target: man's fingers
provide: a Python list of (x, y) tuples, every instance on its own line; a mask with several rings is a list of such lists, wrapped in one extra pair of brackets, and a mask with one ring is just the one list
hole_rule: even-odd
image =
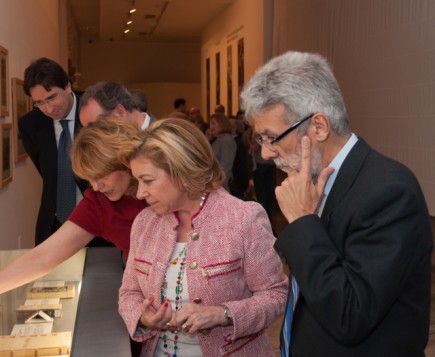
[(301, 165), (300, 174), (304, 176), (304, 177), (308, 177), (311, 178), (311, 144), (310, 140), (308, 136), (304, 135), (301, 140)]

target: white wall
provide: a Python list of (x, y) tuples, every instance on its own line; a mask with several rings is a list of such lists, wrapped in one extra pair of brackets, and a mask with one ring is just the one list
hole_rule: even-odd
[[(63, 10), (64, 0), (60, 0), (62, 6), (59, 6), (58, 0), (1, 0), (0, 7), (0, 45), (8, 50), (9, 62), (9, 83), (13, 77), (23, 79), (24, 71), (31, 61), (42, 56), (48, 57), (66, 65), (66, 55), (62, 53), (60, 45), (61, 39), (59, 28), (60, 24), (59, 12)], [(17, 164), (12, 163), (13, 171), (13, 179), (11, 183), (0, 190), (0, 249), (33, 247), (34, 241), (34, 231), (42, 187), (42, 182), (37, 172), (29, 158)], [(10, 115), (4, 118), (0, 118), (0, 123), (12, 123), (12, 109)], [(9, 84), (9, 104), (12, 108), (11, 87)]]

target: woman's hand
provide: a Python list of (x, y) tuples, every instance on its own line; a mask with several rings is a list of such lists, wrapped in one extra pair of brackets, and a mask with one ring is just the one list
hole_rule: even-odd
[(171, 325), (175, 327), (180, 331), (184, 331), (190, 335), (194, 335), (202, 330), (206, 330), (218, 326), (227, 324), (227, 321), (224, 315), (224, 306), (206, 306), (193, 303), (188, 303), (173, 315), (171, 322)]
[(163, 303), (157, 311), (152, 306), (152, 302), (154, 301), (154, 297), (150, 296), (142, 303), (141, 309), (142, 313), (140, 319), (140, 323), (144, 326), (151, 329), (168, 329), (168, 323), (172, 317), (172, 309), (170, 303), (168, 299)]

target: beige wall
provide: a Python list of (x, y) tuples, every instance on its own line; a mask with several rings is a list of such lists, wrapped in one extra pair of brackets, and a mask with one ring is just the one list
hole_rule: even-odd
[[(85, 90), (87, 86), (99, 81), (106, 80), (119, 82), (130, 88), (134, 87), (144, 87), (150, 103), (150, 111), (152, 107), (158, 115), (163, 115), (172, 109), (172, 103), (176, 97), (184, 97), (193, 105), (198, 105), (200, 98), (199, 94), (200, 80), (199, 60), (200, 56), (199, 43), (159, 43), (121, 42), (90, 42), (86, 39), (82, 39), (80, 49), (80, 69), (81, 75), (78, 88)], [(162, 97), (161, 88), (169, 89)], [(157, 92), (153, 92), (155, 88)]]
[(216, 53), (220, 52), (220, 88), (221, 98), (220, 102), (227, 108), (228, 107), (227, 92), (228, 88), (227, 73), (228, 66), (227, 55), (227, 47), (232, 45), (232, 76), (233, 86), (232, 99), (233, 115), (238, 109), (239, 105), (237, 86), (237, 43), (239, 39), (244, 38), (244, 55), (245, 61), (244, 66), (245, 78), (245, 82), (264, 61), (264, 26), (264, 0), (239, 0), (231, 6), (208, 26), (203, 33), (201, 48), (201, 75), (202, 79), (201, 84), (202, 113), (206, 114), (206, 59), (210, 57), (210, 80), (211, 84), (210, 97), (210, 107), (212, 112), (216, 104), (216, 88), (214, 84), (216, 81)]
[[(24, 70), (32, 60), (45, 55), (66, 65), (66, 54), (60, 52), (65, 50), (60, 44), (62, 40), (59, 29), (62, 25), (58, 13), (64, 11), (62, 0), (60, 7), (57, 0), (32, 1), (24, 0), (2, 0), (0, 6), (0, 45), (8, 50), (9, 60), (9, 84), (12, 77), (23, 79)], [(34, 230), (41, 192), (41, 179), (29, 158), (17, 164), (12, 163), (13, 171), (13, 179), (11, 183), (0, 190), (0, 249), (21, 248), (34, 246)], [(4, 118), (0, 118), (0, 123), (12, 123), (12, 113), (10, 109), (10, 115)], [(12, 106), (12, 100), (10, 96), (8, 105)]]
[(435, 217), (435, 142), (433, 138), (435, 130), (435, 2), (402, 0), (388, 1), (309, 0), (299, 1), (275, 0), (275, 20), (274, 53), (278, 54), (290, 50), (317, 52), (325, 55), (332, 64), (344, 95), (352, 129), (382, 153), (403, 163), (415, 173), (426, 197), (431, 215)]
[(148, 112), (154, 115), (155, 117), (160, 118), (172, 112), (173, 110), (173, 103), (175, 98), (184, 98), (188, 108), (194, 106), (199, 107), (200, 89), (200, 84), (192, 83), (194, 84), (186, 83), (132, 83), (127, 85), (127, 88), (131, 90), (135, 89), (141, 91), (146, 94), (148, 101)]

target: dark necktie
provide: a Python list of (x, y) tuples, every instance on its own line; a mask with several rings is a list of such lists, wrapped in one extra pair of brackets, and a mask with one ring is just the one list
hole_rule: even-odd
[(68, 120), (60, 120), (63, 130), (60, 136), (58, 150), (57, 182), (57, 208), (56, 212), (57, 218), (62, 225), (66, 221), (76, 204), (76, 189), (74, 177), (72, 171), (69, 153), (71, 146), (71, 137), (68, 126)]

